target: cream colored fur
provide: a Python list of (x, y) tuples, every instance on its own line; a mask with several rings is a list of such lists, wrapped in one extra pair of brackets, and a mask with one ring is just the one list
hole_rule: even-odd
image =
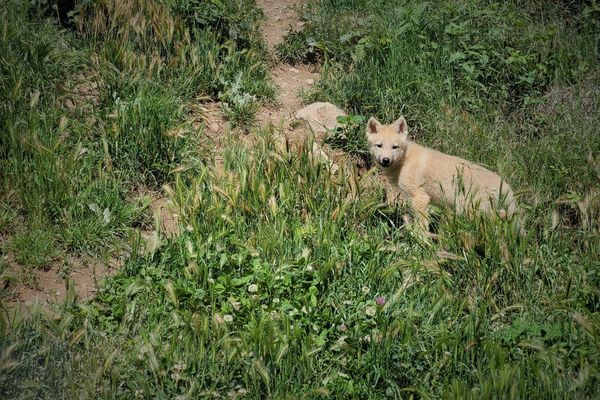
[(513, 192), (509, 185), (497, 174), (481, 166), (461, 158), (445, 154), (419, 145), (408, 140), (408, 128), (403, 116), (390, 125), (383, 125), (372, 116), (367, 123), (367, 137), (371, 154), (381, 167), (390, 184), (401, 200), (409, 202), (425, 229), (428, 225), (428, 207), (431, 202), (439, 206), (451, 205), (459, 212), (481, 211), (490, 214), (496, 214), (503, 218), (512, 215), (516, 208)]

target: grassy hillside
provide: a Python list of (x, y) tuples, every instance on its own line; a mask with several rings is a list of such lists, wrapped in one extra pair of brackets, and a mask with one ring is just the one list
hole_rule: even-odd
[(7, 1), (0, 9), (3, 29), (0, 44), (0, 63), (2, 82), (0, 89), (0, 234), (10, 238), (5, 245), (25, 268), (46, 268), (64, 255), (83, 252), (97, 255), (120, 246), (132, 228), (150, 224), (147, 211), (150, 198), (139, 195), (173, 180), (173, 170), (190, 176), (197, 173), (199, 166), (211, 159), (202, 126), (193, 126), (189, 117), (198, 100), (221, 100), (233, 123), (246, 123), (251, 120), (259, 104), (272, 98), (275, 92), (268, 78), (264, 50), (256, 29), (260, 14), (253, 7), (234, 1), (205, 6), (203, 2), (168, 3), (141, 1), (87, 2), (71, 11), (67, 28), (59, 26), (51, 8), (25, 7)]
[[(8, 5), (1, 6), (4, 27), (0, 65), (2, 69), (1, 138), (2, 232), (11, 235), (7, 247), (24, 257), (35, 253), (19, 249), (34, 247), (49, 258), (56, 252), (94, 251), (144, 220), (144, 205), (130, 199), (135, 187), (166, 185), (180, 212), (181, 235), (161, 242), (151, 254), (132, 253), (119, 274), (107, 280), (96, 300), (80, 303), (71, 290), (65, 304), (24, 317), (5, 314), (0, 325), (0, 397), (89, 398), (594, 398), (600, 396), (600, 141), (598, 137), (600, 114), (599, 6), (592, 2), (434, 2), (346, 0), (311, 2), (302, 12), (304, 30), (290, 34), (278, 50), (279, 56), (291, 62), (322, 62), (324, 74), (309, 98), (332, 101), (355, 115), (391, 121), (403, 112), (417, 142), (476, 161), (502, 173), (520, 193), (521, 219), (497, 221), (437, 212), (437, 238), (428, 244), (402, 225), (402, 210), (385, 207), (383, 190), (348, 163), (336, 174), (311, 156), (310, 145), (295, 152), (278, 147), (273, 132), (253, 130), (257, 144), (250, 149), (233, 140), (224, 150), (224, 170), (214, 168), (204, 136), (186, 123), (186, 107), (202, 95), (227, 101), (233, 120), (248, 121), (246, 101), (268, 101), (273, 95), (257, 30), (259, 15), (254, 5), (239, 1), (210, 2), (181, 0), (168, 2), (98, 2), (76, 10), (73, 27), (61, 30), (53, 16)], [(359, 122), (333, 143), (359, 155), (365, 149)], [(67, 87), (80, 74), (87, 85), (95, 75), (94, 99), (79, 103), (87, 91)], [(145, 12), (137, 20), (123, 13), (137, 6)]]

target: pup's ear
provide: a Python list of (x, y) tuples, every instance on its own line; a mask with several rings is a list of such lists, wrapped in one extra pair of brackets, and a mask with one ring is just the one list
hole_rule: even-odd
[(406, 139), (408, 135), (408, 130), (407, 123), (404, 117), (400, 116), (392, 125), (397, 133), (402, 136)]
[(367, 123), (367, 134), (376, 134), (380, 128), (381, 127), (381, 123), (374, 117), (370, 117)]

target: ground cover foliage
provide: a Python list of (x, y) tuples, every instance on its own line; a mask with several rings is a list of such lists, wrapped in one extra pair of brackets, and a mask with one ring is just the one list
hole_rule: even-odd
[[(150, 224), (147, 210), (150, 199), (137, 194), (156, 189), (173, 179), (172, 170), (194, 172), (197, 166), (210, 159), (202, 129), (191, 124), (192, 105), (203, 100), (221, 100), (231, 108), (230, 116), (237, 123), (249, 123), (259, 102), (271, 99), (275, 91), (268, 81), (265, 54), (256, 27), (260, 15), (256, 12), (237, 15), (248, 7), (245, 2), (215, 3), (205, 9), (202, 2), (173, 3), (141, 1), (84, 2), (67, 13), (65, 26), (59, 24), (52, 8), (44, 2), (27, 6), (13, 1), (4, 3), (0, 10), (2, 21), (1, 59), (0, 152), (0, 233), (11, 238), (5, 250), (11, 249), (25, 268), (48, 268), (61, 254), (85, 252), (96, 255), (116, 247), (133, 228)], [(35, 232), (41, 230), (48, 238), (41, 246)], [(205, 11), (201, 18), (194, 7)], [(65, 6), (60, 0), (51, 5)]]
[[(98, 124), (106, 129), (94, 152), (89, 138), (84, 155), (97, 157), (88, 174), (102, 174), (109, 183), (124, 175), (167, 187), (179, 210), (182, 233), (144, 256), (134, 249), (120, 274), (108, 280), (95, 300), (81, 304), (71, 290), (65, 303), (27, 318), (4, 315), (0, 329), (0, 392), (3, 397), (86, 398), (324, 398), (593, 398), (599, 396), (599, 307), (600, 141), (596, 138), (600, 107), (597, 8), (595, 2), (433, 2), (317, 1), (301, 11), (306, 23), (302, 31), (290, 34), (278, 50), (282, 57), (297, 62), (323, 61), (324, 73), (311, 98), (333, 101), (352, 113), (345, 143), (340, 135), (332, 143), (360, 156), (364, 151), (360, 126), (371, 113), (388, 122), (404, 112), (417, 141), (498, 169), (520, 193), (521, 218), (511, 221), (469, 219), (441, 210), (436, 219), (437, 238), (428, 243), (402, 225), (401, 211), (384, 205), (384, 190), (346, 163), (336, 175), (311, 155), (310, 146), (293, 151), (280, 147), (272, 131), (256, 131), (257, 145), (248, 149), (234, 141), (224, 149), (224, 170), (215, 169), (209, 161), (195, 163), (191, 173), (169, 174), (170, 169), (188, 162), (164, 154), (187, 154), (185, 144), (158, 136), (162, 131), (180, 127), (178, 101), (191, 96), (204, 67), (185, 75), (169, 68), (192, 68), (195, 62), (152, 64), (153, 50), (162, 57), (187, 58), (186, 49), (173, 49), (157, 30), (148, 35), (156, 41), (140, 41), (134, 28), (126, 40), (118, 28), (89, 28), (83, 36), (58, 29), (55, 21), (37, 25), (64, 39), (44, 46), (63, 48), (67, 40), (93, 40), (112, 62), (102, 80), (130, 95), (111, 96)], [(3, 130), (55, 121), (56, 138), (31, 134), (31, 143), (16, 157), (13, 149), (24, 144), (16, 135), (2, 136), (3, 162), (46, 172), (38, 158), (50, 157), (52, 146), (80, 154), (79, 143), (60, 138), (59, 89), (46, 76), (88, 59), (81, 48), (42, 65), (59, 70), (42, 74), (33, 66), (23, 84), (42, 89), (36, 104), (49, 104), (33, 116), (29, 96), (3, 106)], [(184, 24), (236, 42), (223, 59), (236, 59), (251, 42), (223, 25), (245, 26), (227, 14), (228, 7), (245, 7), (243, 2), (180, 2), (162, 4)], [(22, 205), (20, 184), (39, 191), (41, 185), (12, 177), (1, 182), (12, 187), (2, 201), (17, 205), (3, 210), (4, 226), (51, 208), (36, 204)], [(214, 96), (227, 91), (220, 84), (226, 65), (216, 77), (207, 73), (203, 93)], [(62, 127), (83, 140), (89, 133), (84, 115)], [(249, 80), (244, 93), (268, 98), (267, 84)], [(147, 133), (137, 142), (109, 135), (114, 131)], [(109, 2), (87, 11), (103, 25)], [(22, 20), (11, 30), (23, 36), (32, 30)], [(32, 243), (48, 235), (45, 230), (27, 231)], [(62, 207), (51, 224), (59, 231), (65, 217)], [(242, 76), (258, 71), (242, 59)], [(104, 206), (96, 199), (98, 218), (103, 218)], [(39, 245), (39, 253), (52, 255), (52, 249)], [(122, 71), (139, 78), (121, 80)], [(9, 64), (2, 64), (4, 78), (10, 73)], [(136, 116), (124, 119), (115, 109)], [(14, 240), (15, 249), (28, 240)]]

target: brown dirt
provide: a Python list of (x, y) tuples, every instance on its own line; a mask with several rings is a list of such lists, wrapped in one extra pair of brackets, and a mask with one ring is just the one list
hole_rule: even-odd
[(69, 281), (73, 284), (76, 295), (79, 299), (88, 299), (94, 297), (98, 291), (101, 280), (117, 272), (122, 262), (119, 258), (111, 257), (106, 260), (93, 259), (87, 256), (67, 257), (53, 263), (48, 270), (32, 270), (19, 265), (10, 253), (4, 256), (3, 260), (8, 267), (8, 276), (12, 277), (11, 281), (4, 280), (3, 285), (8, 298), (3, 299), (3, 306), (7, 309), (19, 308), (26, 311), (37, 305), (46, 306), (54, 302), (61, 302), (65, 300), (67, 293), (67, 282)]
[[(128, 255), (125, 250), (119, 253), (107, 255), (105, 259), (86, 256), (64, 255), (55, 260), (45, 269), (31, 269), (21, 265), (14, 259), (13, 254), (9, 252), (3, 256), (2, 261), (8, 268), (7, 276), (0, 280), (0, 284), (4, 286), (4, 297), (2, 306), (7, 309), (19, 308), (25, 311), (29, 310), (36, 305), (47, 306), (55, 302), (61, 302), (65, 300), (67, 293), (67, 283), (72, 284), (77, 298), (84, 300), (93, 298), (100, 288), (100, 283), (104, 278), (114, 275), (122, 266), (124, 261)], [(158, 219), (160, 226), (140, 229), (140, 233), (143, 243), (142, 252), (150, 252), (158, 246), (157, 237), (171, 237), (177, 234), (179, 228), (178, 217), (171, 202), (161, 193), (147, 191), (139, 193), (134, 197), (148, 196), (151, 200), (150, 209), (153, 217), (152, 224)], [(10, 237), (2, 237), (2, 242), (8, 242)], [(160, 231), (160, 236), (156, 234), (156, 227)]]
[(295, 112), (302, 107), (302, 102), (301, 95), (303, 91), (310, 90), (311, 86), (319, 79), (319, 73), (314, 71), (310, 66), (302, 65), (291, 66), (286, 64), (281, 64), (274, 67), (271, 72), (274, 83), (279, 87), (279, 95), (276, 104), (272, 106), (264, 107), (258, 114), (257, 118), (261, 126), (272, 122), (275, 127), (285, 127)]
[(273, 49), (274, 46), (281, 41), (284, 36), (291, 30), (296, 30), (301, 28), (303, 24), (297, 17), (297, 9), (308, 1), (305, 0), (257, 0), (257, 6), (261, 8), (265, 14), (266, 20), (263, 25), (263, 35), (267, 44), (269, 49)]
[[(308, 132), (304, 129), (295, 129), (290, 125), (294, 112), (302, 107), (301, 93), (310, 89), (318, 79), (320, 75), (314, 66), (302, 65), (290, 65), (282, 63), (272, 65), (271, 76), (278, 89), (278, 96), (274, 104), (262, 107), (257, 116), (257, 123), (261, 128), (271, 124), (287, 136), (291, 136), (292, 142), (297, 143), (303, 142)], [(274, 53), (274, 46), (292, 29), (299, 29), (302, 25), (297, 16), (297, 9), (307, 1), (305, 0), (258, 0), (257, 5), (264, 11), (265, 19), (262, 25), (262, 32), (270, 52)], [(221, 152), (227, 136), (231, 131), (229, 124), (224, 118), (218, 102), (208, 102), (196, 107), (201, 116), (196, 121), (206, 123), (205, 133), (213, 141), (218, 166), (220, 162)], [(247, 144), (251, 144), (252, 136), (238, 130), (233, 133)]]
[[(305, 65), (292, 66), (287, 64), (277, 64), (271, 70), (272, 77), (279, 90), (279, 94), (276, 105), (263, 108), (258, 115), (258, 120), (261, 125), (272, 123), (276, 128), (280, 127), (289, 131), (289, 122), (294, 112), (301, 108), (302, 102), (300, 95), (303, 91), (309, 90), (314, 83), (319, 79), (319, 73), (312, 67)], [(275, 45), (280, 42), (289, 31), (301, 28), (302, 22), (298, 20), (297, 9), (307, 1), (299, 0), (258, 0), (257, 5), (262, 8), (265, 15), (265, 20), (263, 24), (263, 33), (269, 50), (273, 51)]]

